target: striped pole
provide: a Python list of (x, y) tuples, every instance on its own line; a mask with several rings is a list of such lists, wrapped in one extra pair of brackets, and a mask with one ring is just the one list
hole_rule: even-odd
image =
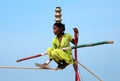
[(36, 55), (23, 58), (17, 60), (16, 62), (20, 62), (25, 60), (29, 60), (30, 59), (39, 57), (47, 54), (48, 53), (40, 53), (42, 54), (38, 54)]
[[(107, 44), (113, 44), (113, 41), (102, 41), (100, 42), (92, 43), (88, 44), (84, 44), (76, 46), (69, 47), (61, 48), (63, 50), (69, 50), (78, 48), (89, 47), (100, 45)], [(31, 58), (36, 58), (42, 56), (47, 55), (47, 52), (43, 53), (31, 56), (23, 58), (17, 60), (16, 62), (20, 62), (26, 60), (33, 59)], [(75, 53), (75, 55), (75, 59), (77, 56)], [(76, 59), (76, 60), (77, 60), (78, 59)]]
[(76, 46), (71, 47), (71, 49), (79, 48), (88, 47), (100, 45), (107, 44), (113, 44), (113, 41), (102, 41), (100, 42), (92, 43), (88, 44), (84, 44)]
[(113, 44), (113, 41), (101, 41), (99, 42), (86, 44), (83, 44), (75, 46), (62, 48), (60, 49), (64, 50), (69, 50), (79, 48), (89, 47), (101, 45), (108, 44)]

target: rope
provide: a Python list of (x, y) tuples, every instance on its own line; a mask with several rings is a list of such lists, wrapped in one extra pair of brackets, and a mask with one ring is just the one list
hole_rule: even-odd
[(22, 69), (35, 70), (57, 70), (55, 71), (59, 70), (61, 69), (53, 68), (46, 68), (34, 67), (35, 68), (31, 67), (19, 66), (0, 66), (0, 68), (9, 69)]
[[(6, 69), (4, 68), (9, 69), (23, 69), (36, 70), (43, 70), (45, 68), (34, 68), (30, 67), (18, 66), (0, 66), (0, 68), (2, 68)], [(102, 81), (102, 79), (101, 79), (95, 74), (87, 68), (82, 64), (79, 62), (77, 62), (77, 63), (90, 73), (96, 78), (100, 81)], [(50, 69), (46, 69), (49, 70), (57, 70), (54, 68), (48, 68)]]
[(95, 74), (82, 64), (79, 62), (77, 62), (77, 63), (90, 73), (96, 78), (100, 81), (102, 81), (102, 79), (101, 79)]

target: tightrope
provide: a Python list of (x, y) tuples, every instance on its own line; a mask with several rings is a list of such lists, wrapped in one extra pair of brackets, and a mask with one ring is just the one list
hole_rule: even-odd
[(0, 68), (9, 69), (24, 69), (37, 70), (41, 70), (41, 68), (37, 68), (36, 66), (36, 68), (30, 67), (18, 66), (0, 66)]
[[(34, 68), (32, 67), (19, 66), (0, 66), (0, 68), (7, 69), (22, 69), (35, 70), (43, 70), (43, 68), (35, 67)], [(82, 64), (81, 63), (77, 61), (76, 63), (77, 63), (90, 73), (96, 78), (101, 81), (103, 80), (101, 79), (95, 74)], [(46, 69), (49, 70), (56, 70), (53, 68), (49, 68), (51, 69)], [(44, 68), (44, 70), (45, 70), (45, 69)]]
[(77, 61), (77, 63), (81, 66), (91, 74), (97, 79), (100, 81), (102, 81), (102, 79), (100, 78), (94, 73), (82, 64), (81, 63)]
[(45, 68), (35, 67), (31, 67), (19, 66), (0, 66), (0, 68), (7, 69), (21, 69), (34, 70), (53, 70), (58, 71), (56, 70), (60, 70), (62, 69), (52, 68)]

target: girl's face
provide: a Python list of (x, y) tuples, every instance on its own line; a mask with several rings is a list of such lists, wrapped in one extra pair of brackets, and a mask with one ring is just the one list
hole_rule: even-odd
[(54, 26), (53, 29), (53, 31), (55, 35), (59, 35), (62, 31), (62, 28), (60, 28), (56, 26)]

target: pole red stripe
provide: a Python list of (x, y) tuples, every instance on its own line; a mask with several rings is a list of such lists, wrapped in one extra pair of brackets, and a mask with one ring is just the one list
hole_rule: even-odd
[(43, 54), (39, 54), (32, 56), (31, 56), (24, 58), (18, 60), (15, 62), (20, 62), (26, 60), (38, 57), (45, 55), (47, 53)]

